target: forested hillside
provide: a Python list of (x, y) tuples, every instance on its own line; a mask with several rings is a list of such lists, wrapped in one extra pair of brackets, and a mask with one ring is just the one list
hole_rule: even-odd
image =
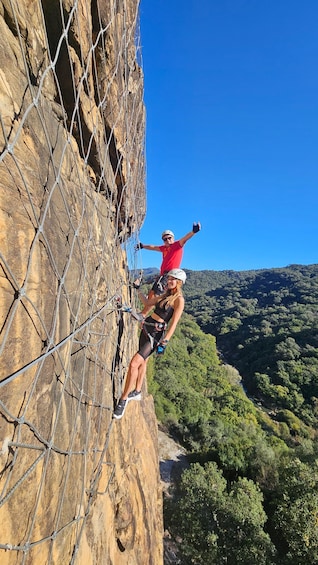
[(186, 299), (186, 311), (192, 315), (204, 332), (210, 333), (216, 337), (217, 347), (227, 361), (238, 369), (242, 376), (244, 387), (249, 395), (255, 397), (267, 407), (275, 410), (278, 417), (284, 420), (289, 417), (286, 411), (291, 411), (309, 425), (316, 427), (318, 406), (318, 265), (301, 266), (292, 265), (285, 268), (242, 272), (188, 271), (187, 283), (184, 288)]
[(225, 563), (248, 565), (301, 565), (318, 563), (318, 450), (316, 413), (317, 407), (318, 355), (318, 265), (304, 266), (295, 265), (280, 269), (242, 272), (187, 271), (188, 278), (185, 287), (186, 311), (164, 355), (153, 357), (149, 363), (148, 380), (150, 390), (154, 395), (158, 420), (187, 448), (190, 466), (176, 483), (165, 503), (165, 525), (177, 543), (179, 564), (186, 565), (191, 563), (217, 565)]

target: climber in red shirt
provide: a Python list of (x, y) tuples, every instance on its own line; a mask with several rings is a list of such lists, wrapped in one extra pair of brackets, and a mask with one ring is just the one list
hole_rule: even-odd
[[(168, 230), (163, 231), (162, 235), (163, 245), (158, 246), (154, 245), (149, 245), (140, 243), (136, 246), (136, 250), (143, 249), (161, 252), (163, 257), (160, 269), (160, 275), (156, 279), (147, 297), (151, 299), (154, 295), (158, 296), (164, 293), (165, 291), (167, 280), (167, 274), (170, 270), (180, 268), (181, 263), (183, 256), (183, 248), (186, 242), (194, 236), (197, 232), (201, 230), (201, 224), (198, 222), (193, 224), (192, 231), (189, 232), (179, 240), (174, 241), (174, 234), (172, 231)], [(134, 288), (138, 288), (138, 279), (134, 284)]]

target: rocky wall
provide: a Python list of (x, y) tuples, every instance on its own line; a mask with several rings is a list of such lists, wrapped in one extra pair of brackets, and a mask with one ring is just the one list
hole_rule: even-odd
[(124, 419), (115, 423), (111, 417), (137, 338), (137, 323), (119, 309), (118, 297), (131, 302), (127, 257), (145, 213), (143, 72), (138, 63), (138, 2), (134, 0), (63, 0), (5, 0), (0, 3), (0, 398), (0, 564), (96, 563), (141, 565), (162, 563), (162, 513), (158, 458), (157, 426), (151, 397), (145, 393), (142, 403), (129, 403)]

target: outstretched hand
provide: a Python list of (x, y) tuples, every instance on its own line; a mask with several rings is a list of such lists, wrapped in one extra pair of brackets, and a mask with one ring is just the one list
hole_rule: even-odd
[(164, 354), (166, 347), (166, 345), (159, 343), (157, 347), (157, 354)]
[(160, 354), (164, 354), (166, 347), (168, 343), (168, 340), (164, 339), (157, 345), (157, 353)]
[(143, 249), (143, 247), (144, 247), (142, 243), (141, 242), (135, 245), (135, 250), (137, 251)]
[(196, 233), (201, 230), (201, 226), (200, 222), (196, 222), (192, 224), (194, 225), (193, 226), (192, 230), (195, 234)]
[(135, 289), (139, 289), (141, 285), (141, 279), (137, 278), (139, 279), (135, 279), (135, 281), (133, 281), (133, 286)]

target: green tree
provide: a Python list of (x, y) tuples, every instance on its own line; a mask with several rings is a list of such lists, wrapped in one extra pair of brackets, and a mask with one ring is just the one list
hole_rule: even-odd
[(296, 458), (284, 463), (281, 468), (280, 480), (271, 507), (272, 516), (271, 523), (274, 530), (273, 534), (279, 554), (280, 564), (285, 565), (303, 565), (307, 563), (314, 564), (318, 563), (318, 469), (316, 460), (310, 466)]
[(263, 500), (260, 490), (252, 481), (245, 479), (239, 479), (228, 492), (226, 481), (215, 463), (210, 462), (203, 467), (197, 463), (192, 465), (183, 473), (176, 494), (177, 504), (173, 505), (173, 512), (170, 512), (168, 526), (176, 537), (182, 537), (180, 548), (183, 564), (221, 564), (225, 563), (251, 565), (272, 563), (274, 548), (269, 537), (264, 530), (266, 516), (262, 504)]

